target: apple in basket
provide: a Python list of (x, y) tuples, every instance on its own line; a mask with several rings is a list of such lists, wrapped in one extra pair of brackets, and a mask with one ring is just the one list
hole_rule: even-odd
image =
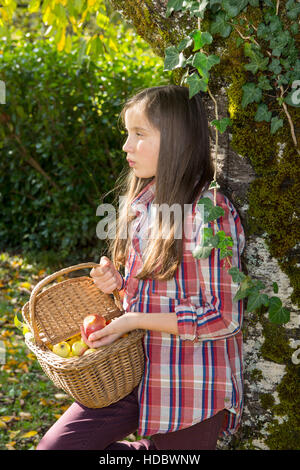
[(85, 317), (83, 323), (83, 329), (86, 336), (88, 338), (90, 334), (101, 329), (105, 327), (107, 323), (104, 317), (98, 314), (92, 314)]
[(71, 349), (69, 344), (65, 341), (63, 341), (54, 345), (52, 350), (53, 352), (54, 353), (64, 358), (68, 357)]
[(88, 348), (88, 346), (84, 343), (82, 339), (81, 340), (74, 342), (72, 346), (72, 352), (74, 356), (81, 356)]

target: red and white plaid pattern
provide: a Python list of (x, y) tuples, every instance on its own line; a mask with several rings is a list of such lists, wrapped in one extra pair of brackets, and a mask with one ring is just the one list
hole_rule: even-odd
[[(182, 262), (172, 279), (168, 281), (146, 280), (139, 280), (134, 277), (142, 268), (143, 227), (153, 199), (155, 190), (155, 182), (151, 181), (132, 202), (132, 207), (138, 214), (132, 233), (132, 245), (126, 263), (123, 305), (125, 310), (148, 313), (160, 313), (177, 312), (179, 336), (147, 330), (144, 338), (145, 370), (139, 388), (140, 412), (138, 433), (142, 436), (175, 431), (185, 428), (211, 417), (224, 408), (230, 410), (223, 431), (224, 436), (235, 432), (240, 423), (243, 401), (242, 350), (242, 336), (241, 329), (243, 314), (243, 301), (233, 302), (233, 298), (238, 288), (227, 271), (228, 267), (220, 257), (219, 250), (213, 249), (208, 259), (195, 259), (192, 254), (192, 248), (201, 243), (202, 237), (201, 225), (213, 228), (213, 224), (202, 224), (202, 213), (196, 200), (187, 218), (187, 227), (194, 228), (194, 240), (184, 242), (184, 254)], [(216, 204), (224, 209), (225, 214), (217, 220), (218, 229), (224, 231), (233, 241), (231, 264), (241, 269), (240, 257), (245, 245), (244, 231), (238, 213), (228, 198), (218, 191)], [(208, 197), (213, 201), (214, 195), (213, 190), (204, 189), (200, 197)], [(141, 211), (140, 207), (145, 207), (145, 211)]]

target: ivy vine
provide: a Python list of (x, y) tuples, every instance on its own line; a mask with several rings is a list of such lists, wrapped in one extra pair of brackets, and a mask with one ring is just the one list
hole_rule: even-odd
[[(300, 3), (292, 0), (286, 2), (267, 0), (168, 0), (166, 17), (180, 11), (198, 19), (198, 27), (181, 40), (178, 45), (167, 47), (165, 51), (164, 70), (171, 71), (180, 68), (184, 70), (180, 84), (188, 86), (190, 99), (200, 91), (208, 93), (215, 105), (215, 119), (210, 123), (215, 129), (216, 140), (215, 151), (215, 160), (218, 152), (218, 132), (223, 133), (232, 123), (228, 117), (219, 119), (217, 101), (209, 87), (211, 69), (221, 61), (219, 56), (207, 53), (207, 47), (218, 37), (227, 38), (233, 31), (237, 34), (236, 47), (243, 47), (243, 52), (247, 62), (243, 67), (249, 72), (247, 81), (242, 88), (242, 107), (245, 108), (254, 102), (257, 106), (254, 118), (256, 122), (265, 121), (270, 124), (270, 133), (275, 134), (283, 125), (282, 112), (286, 115), (289, 125), (291, 136), (297, 152), (300, 154), (293, 121), (289, 112), (289, 107), (300, 107), (300, 79), (300, 63), (295, 38), (299, 31), (297, 19), (300, 14)], [(212, 228), (204, 228), (203, 244), (195, 248), (193, 255), (197, 258), (207, 258), (213, 249), (220, 249), (220, 258), (225, 260), (229, 267), (228, 271), (234, 281), (240, 285), (234, 299), (236, 301), (247, 297), (247, 312), (260, 312), (265, 309), (268, 313), (270, 321), (278, 324), (287, 323), (290, 318), (290, 311), (282, 305), (281, 299), (275, 296), (270, 297), (261, 291), (266, 288), (265, 284), (242, 273), (237, 267), (233, 267), (230, 262), (232, 239), (222, 231), (218, 231), (214, 234)], [(204, 222), (214, 222), (225, 213), (222, 208), (216, 205), (216, 191), (219, 187), (216, 178), (216, 164), (215, 173), (209, 189), (214, 189), (214, 203), (208, 198), (202, 198), (197, 204), (204, 204)], [(256, 23), (244, 17), (248, 6), (261, 8), (263, 13), (263, 22)], [(209, 19), (209, 30), (203, 32), (202, 23), (205, 14)], [(278, 284), (273, 282), (273, 293), (278, 293)]]

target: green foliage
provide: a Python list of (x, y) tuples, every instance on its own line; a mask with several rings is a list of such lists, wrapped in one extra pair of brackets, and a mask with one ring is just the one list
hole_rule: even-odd
[(18, 44), (2, 44), (2, 60), (0, 66), (0, 77), (6, 84), (6, 105), (1, 105), (0, 124), (1, 149), (0, 170), (0, 197), (2, 210), (0, 225), (1, 248), (15, 248), (21, 246), (23, 250), (39, 252), (50, 250), (56, 251), (60, 258), (64, 258), (73, 251), (97, 242), (96, 235), (96, 209), (104, 194), (111, 189), (124, 166), (121, 149), (122, 139), (118, 125), (118, 117), (123, 102), (138, 89), (163, 82), (159, 77), (160, 60), (152, 56), (142, 42), (135, 46), (132, 36), (128, 36), (119, 52), (115, 54), (114, 61), (100, 60), (97, 64), (84, 58), (80, 66), (77, 53), (58, 52), (54, 44), (42, 42)]
[[(281, 299), (275, 296), (270, 297), (260, 291), (266, 288), (265, 284), (259, 280), (255, 280), (247, 276), (236, 267), (232, 267), (227, 271), (232, 277), (233, 282), (240, 284), (239, 288), (233, 300), (237, 301), (248, 297), (246, 312), (261, 311), (262, 307), (267, 307), (267, 311), (269, 315), (269, 320), (273, 323), (280, 324), (287, 323), (290, 319), (290, 314), (289, 310), (282, 306)], [(219, 249), (220, 260), (232, 256), (231, 247), (234, 245), (231, 237), (226, 235), (224, 231), (217, 231), (214, 236), (213, 229), (209, 227), (204, 227), (204, 231), (203, 242), (193, 250), (193, 256), (198, 259), (209, 257), (213, 249)], [(204, 206), (204, 215), (203, 220), (204, 224), (215, 221), (224, 214), (224, 210), (220, 207), (214, 205), (210, 198), (201, 198), (197, 204)], [(273, 286), (274, 293), (278, 293), (278, 285), (274, 281)]]
[[(165, 60), (165, 70), (171, 70), (179, 67), (192, 69), (191, 73), (184, 74), (182, 82), (187, 84), (190, 89), (190, 97), (200, 91), (207, 92), (209, 85), (209, 70), (220, 61), (219, 57), (208, 53), (205, 47), (210, 44), (218, 37), (227, 38), (233, 33), (238, 34), (237, 47), (244, 46), (244, 54), (249, 60), (244, 66), (246, 70), (250, 72), (248, 81), (243, 86), (242, 106), (245, 107), (254, 102), (258, 104), (254, 120), (258, 122), (264, 121), (270, 123), (270, 131), (273, 135), (283, 125), (283, 121), (278, 113), (283, 104), (294, 107), (300, 106), (297, 91), (292, 91), (292, 87), (299, 76), (300, 61), (295, 39), (298, 29), (297, 18), (300, 13), (299, 5), (292, 0), (281, 6), (280, 15), (272, 1), (265, 2), (265, 7), (263, 11), (263, 19), (256, 27), (251, 21), (249, 25), (244, 15), (248, 7), (256, 7), (260, 12), (261, 8), (258, 1), (245, 0), (238, 2), (231, 0), (189, 1), (169, 0), (166, 15), (170, 16), (173, 12), (182, 11), (189, 11), (191, 17), (196, 16), (203, 19), (206, 12), (209, 18), (209, 31), (195, 30), (180, 42), (177, 47), (173, 45), (166, 49)], [(190, 54), (191, 38), (194, 42), (193, 54)], [(297, 147), (293, 130), (291, 124), (291, 132)], [(280, 106), (278, 110), (273, 106), (277, 102)], [(185, 58), (184, 51), (188, 52), (189, 56)], [(212, 125), (217, 125), (218, 120), (214, 120)], [(272, 89), (272, 94), (265, 92)]]

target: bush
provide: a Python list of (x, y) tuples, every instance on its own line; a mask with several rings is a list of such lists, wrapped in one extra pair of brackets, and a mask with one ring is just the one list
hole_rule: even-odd
[[(55, 45), (41, 41), (19, 45), (12, 43), (3, 47), (3, 57), (0, 67), (0, 78), (6, 83), (6, 104), (0, 107), (0, 144), (1, 148), (0, 169), (0, 198), (1, 204), (0, 249), (13, 249), (37, 253), (52, 251), (63, 260), (73, 252), (85, 248), (98, 247), (103, 243), (96, 238), (96, 226), (100, 219), (96, 215), (96, 209), (104, 194), (110, 190), (121, 171), (126, 171), (127, 166), (122, 149), (122, 137), (118, 128), (118, 117), (123, 101), (138, 89), (167, 82), (168, 74), (161, 78), (162, 62), (140, 45), (135, 57), (129, 57), (120, 50), (112, 63), (104, 60), (96, 64), (85, 59), (79, 66), (76, 53), (57, 52)], [(104, 202), (111, 202), (110, 196)]]

